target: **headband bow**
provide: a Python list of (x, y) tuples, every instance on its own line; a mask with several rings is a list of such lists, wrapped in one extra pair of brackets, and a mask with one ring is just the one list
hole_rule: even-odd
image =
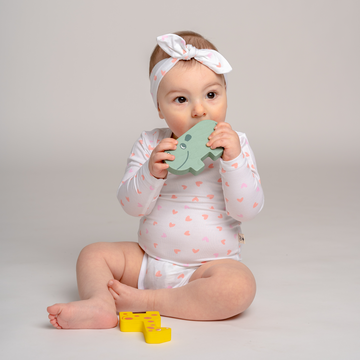
[(185, 40), (176, 34), (168, 34), (157, 37), (157, 43), (170, 57), (158, 62), (153, 69), (150, 76), (150, 90), (156, 109), (157, 107), (157, 93), (160, 82), (165, 74), (180, 60), (189, 60), (193, 58), (209, 68), (217, 74), (224, 74), (230, 72), (232, 69), (227, 60), (217, 51), (210, 49), (198, 49), (190, 44), (186, 44)]

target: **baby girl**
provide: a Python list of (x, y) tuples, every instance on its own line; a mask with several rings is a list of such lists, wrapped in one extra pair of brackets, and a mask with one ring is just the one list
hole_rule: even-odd
[[(244, 238), (240, 227), (242, 222), (252, 219), (263, 207), (264, 198), (254, 156), (245, 133), (235, 132), (226, 120), (227, 103), (226, 74), (231, 71), (231, 66), (212, 44), (197, 33), (188, 31), (159, 36), (150, 60), (150, 72), (151, 94), (160, 118), (165, 120), (168, 127), (143, 132), (133, 147), (128, 158), (125, 174), (118, 191), (118, 198), (121, 205), (128, 214), (139, 217), (138, 242), (126, 241), (111, 243), (102, 242), (86, 246), (80, 253), (77, 264), (77, 281), (81, 300), (65, 304), (61, 303), (48, 307), (50, 323), (57, 328), (110, 328), (117, 325), (117, 312), (124, 311), (140, 312), (150, 310), (159, 311), (161, 315), (191, 320), (217, 320), (229, 318), (246, 310), (253, 301), (256, 290), (255, 280), (251, 272), (241, 261), (241, 250)], [(223, 154), (218, 160), (204, 159), (205, 168), (197, 177), (190, 173), (183, 175), (175, 175), (167, 171), (169, 166), (164, 160), (175, 160), (167, 151), (176, 149), (179, 137), (203, 120), (212, 120), (217, 123), (206, 145), (212, 149), (223, 147)]]

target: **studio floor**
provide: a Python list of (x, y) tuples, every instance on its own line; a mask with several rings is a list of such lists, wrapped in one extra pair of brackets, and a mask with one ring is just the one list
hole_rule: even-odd
[(118, 327), (108, 330), (57, 330), (52, 327), (47, 318), (46, 307), (57, 302), (66, 302), (78, 299), (75, 274), (75, 265), (78, 253), (87, 244), (98, 241), (136, 241), (137, 219), (131, 218), (123, 212), (116, 199), (116, 189), (121, 175), (102, 169), (55, 171), (42, 169), (8, 173), (1, 178), (1, 320), (0, 353), (2, 359), (136, 359), (140, 358), (199, 359), (268, 359), (360, 359), (358, 339), (360, 333), (359, 288), (360, 271), (359, 264), (359, 171), (344, 169), (346, 178), (339, 179), (332, 169), (307, 168), (299, 166), (261, 172), (265, 196), (265, 206), (262, 213), (251, 222), (242, 225), (247, 240), (242, 260), (253, 272), (257, 281), (257, 295), (251, 307), (241, 315), (224, 321), (212, 322), (194, 322), (162, 317), (162, 325), (172, 328), (172, 341), (159, 345), (146, 345), (142, 333), (121, 333)]

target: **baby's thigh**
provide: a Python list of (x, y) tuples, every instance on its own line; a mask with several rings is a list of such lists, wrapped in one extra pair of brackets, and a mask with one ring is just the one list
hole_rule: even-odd
[(206, 278), (215, 277), (219, 279), (219, 281), (224, 281), (231, 286), (238, 284), (242, 286), (245, 284), (251, 288), (255, 289), (256, 285), (254, 276), (250, 270), (246, 265), (239, 261), (230, 259), (224, 259), (220, 260), (216, 260), (208, 262), (197, 269), (191, 277), (189, 282), (202, 278)]

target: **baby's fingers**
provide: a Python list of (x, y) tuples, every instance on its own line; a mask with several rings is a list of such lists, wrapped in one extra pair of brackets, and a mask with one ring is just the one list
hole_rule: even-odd
[(164, 161), (165, 160), (174, 160), (175, 158), (175, 156), (166, 152), (159, 152), (155, 154), (154, 154), (153, 158), (155, 163), (159, 163)]
[(170, 166), (163, 161), (166, 160), (174, 160), (175, 156), (164, 151), (172, 150), (176, 149), (177, 140), (170, 138), (166, 138), (161, 141), (156, 147), (151, 154), (149, 164), (149, 168), (150, 172), (154, 177), (159, 178), (165, 178), (167, 175), (167, 168)]
[(213, 132), (210, 134), (209, 139), (211, 139), (215, 137), (215, 136), (219, 136), (222, 134), (229, 134), (234, 132), (232, 129), (230, 124), (223, 122), (221, 122), (216, 125)]
[(156, 174), (158, 174), (165, 170), (167, 170), (169, 167), (169, 165), (163, 162), (159, 162), (161, 163), (155, 163), (153, 166), (153, 172)]
[(165, 139), (164, 139), (159, 143), (155, 149), (158, 152), (162, 152), (168, 150), (175, 150), (178, 142), (177, 140), (171, 138), (167, 138)]
[(156, 163), (151, 166), (149, 166), (149, 168), (151, 175), (155, 177), (155, 178), (162, 179), (166, 178), (167, 174), (167, 170), (169, 166), (165, 163)]

